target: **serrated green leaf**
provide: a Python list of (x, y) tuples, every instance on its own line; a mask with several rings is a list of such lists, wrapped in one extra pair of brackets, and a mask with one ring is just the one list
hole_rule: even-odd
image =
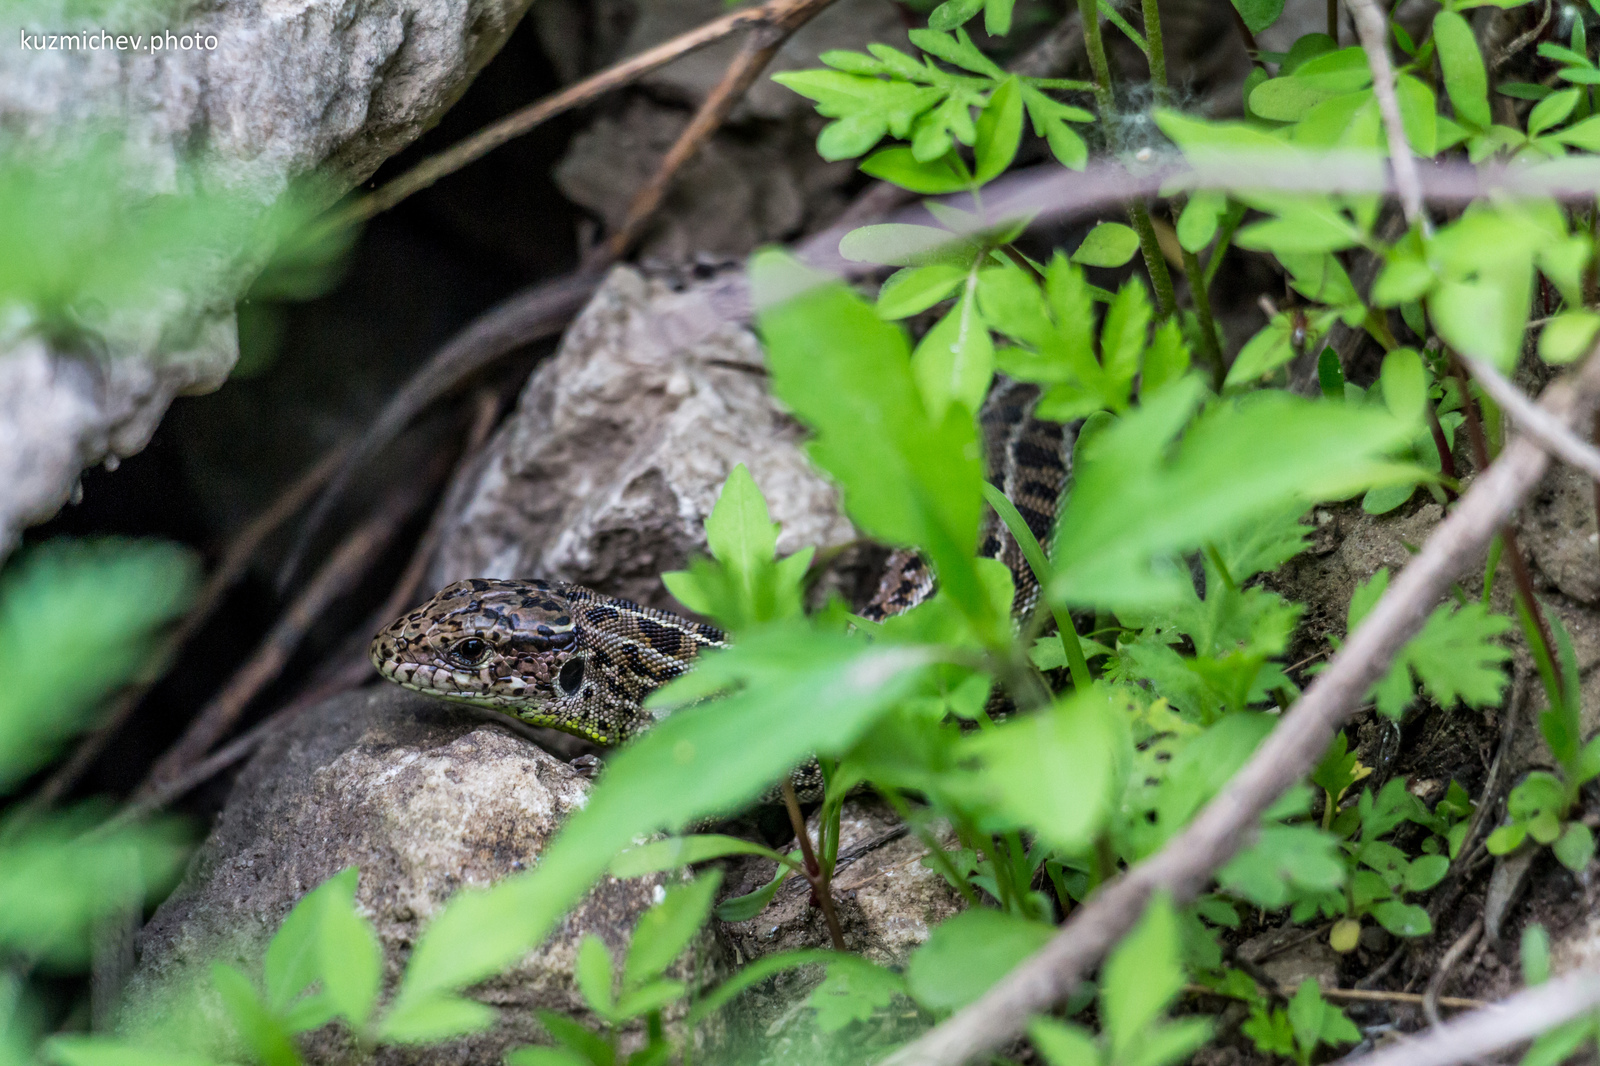
[(912, 192), (925, 195), (938, 195), (953, 192), (970, 187), (972, 183), (968, 176), (958, 167), (953, 155), (948, 154), (937, 159), (924, 162), (918, 160), (910, 147), (892, 147), (875, 152), (862, 163), (860, 169), (866, 174), (900, 186)]

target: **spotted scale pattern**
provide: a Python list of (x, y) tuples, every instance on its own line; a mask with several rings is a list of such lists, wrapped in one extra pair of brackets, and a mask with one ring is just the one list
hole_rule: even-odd
[[(531, 724), (555, 728), (604, 745), (620, 744), (655, 721), (642, 705), (652, 691), (689, 670), (702, 650), (726, 646), (725, 635), (713, 627), (564, 582), (476, 579), (454, 583), (380, 632), (371, 644), (370, 657), (382, 676), (402, 686), (442, 698), (496, 709)], [(997, 382), (979, 415), (989, 480), (1007, 494), (1040, 541), (1048, 535), (1067, 481), (1071, 436), (1064, 426), (1032, 418), (1037, 388), (1003, 379)], [(936, 588), (932, 571), (916, 552), (895, 552), (877, 593), (861, 614), (879, 621), (924, 602)], [(980, 551), (1007, 563), (1018, 588), (1012, 616), (1021, 625), (1038, 602), (1038, 583), (1010, 532), (990, 512), (981, 532)], [(804, 797), (820, 788), (821, 776), (812, 762), (795, 773), (795, 784)]]
[(571, 584), (538, 580), (520, 581), (475, 578), (448, 586), (423, 605), (385, 628), (373, 641), (369, 655), (382, 676), (407, 688), (447, 699), (496, 709), (529, 723), (559, 729), (607, 746), (621, 743), (654, 720), (641, 706), (650, 692), (687, 671), (701, 650), (726, 644), (721, 630)]

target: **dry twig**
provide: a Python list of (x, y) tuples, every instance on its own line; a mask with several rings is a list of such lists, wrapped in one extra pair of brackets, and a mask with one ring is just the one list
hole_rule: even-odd
[(304, 507), (335, 472), (347, 449), (342, 445), (331, 450), (289, 486), (260, 514), (237, 533), (186, 616), (168, 637), (147, 677), (123, 690), (98, 726), (84, 737), (68, 759), (50, 777), (28, 803), (31, 810), (53, 805), (75, 784), (167, 670), (173, 660), (243, 574), (262, 543), (290, 517)]
[(718, 130), (732, 110), (791, 34), (836, 0), (785, 0), (765, 6), (772, 10), (764, 21), (754, 24), (744, 44), (647, 183), (635, 196), (622, 225), (600, 248), (597, 256), (586, 265), (597, 266), (622, 258), (635, 243), (663, 201), (676, 175)]
[(1373, 86), (1388, 141), (1392, 166), (1403, 212), (1409, 225), (1426, 224), (1423, 208), (1423, 199), (1416, 160), (1405, 134), (1395, 89), (1395, 74), (1387, 48), (1388, 18), (1373, 0), (1346, 0), (1354, 21), (1373, 76)]
[(1518, 1045), (1600, 1006), (1600, 973), (1580, 971), (1523, 992), (1432, 1029), (1424, 1035), (1358, 1058), (1346, 1060), (1351, 1066), (1453, 1066)]
[(1464, 364), (1477, 384), (1510, 415), (1518, 430), (1528, 435), (1554, 456), (1600, 480), (1600, 450), (1544, 411), (1489, 363), (1470, 356), (1458, 354), (1457, 358)]
[[(1183, 903), (1200, 892), (1216, 870), (1249, 842), (1262, 815), (1281, 794), (1316, 766), (1337, 728), (1387, 670), (1396, 651), (1416, 633), (1455, 578), (1478, 557), (1547, 470), (1550, 457), (1529, 439), (1517, 436), (1475, 482), (1408, 565), (1400, 571), (1380, 601), (1252, 757), (1185, 830), (1154, 855), (1107, 884), (1080, 907), (1045, 947), (1001, 979), (981, 998), (884, 1061), (886, 1066), (955, 1066), (1018, 1037), (1034, 1014), (1060, 1002), (1138, 919), (1152, 893), (1164, 890)], [(1570, 425), (1589, 418), (1600, 403), (1600, 350), (1591, 351), (1577, 373), (1552, 384), (1545, 392), (1543, 406)]]
[(357, 473), (431, 404), (512, 351), (559, 333), (593, 294), (601, 279), (595, 274), (581, 272), (534, 285), (511, 296), (474, 321), (427, 361), (398, 391), (344, 459), (301, 526), (295, 544), (277, 575), (279, 588), (287, 588), (316, 535)]
[(438, 475), (421, 478), (392, 495), (383, 505), (352, 531), (275, 624), (253, 654), (192, 721), (182, 737), (159, 758), (135, 793), (135, 799), (143, 799), (159, 786), (180, 776), (231, 728), (253, 698), (279, 675), (308, 631), (321, 618), (326, 608), (356, 585), (424, 497), (426, 489)]
[(744, 30), (779, 24), (798, 7), (814, 6), (818, 0), (771, 0), (759, 6), (736, 11), (640, 53), (567, 88), (524, 107), (443, 151), (426, 159), (372, 193), (339, 210), (326, 225), (340, 227), (371, 218), (550, 119), (625, 86), (683, 56)]
[(1436, 1027), (1444, 1024), (1438, 1010), (1441, 1005), (1449, 1005), (1440, 994), (1455, 967), (1484, 931), (1484, 922), (1481, 916), (1469, 926), (1468, 930), (1452, 944), (1443, 957), (1422, 998), (1422, 1006), (1430, 1024)]

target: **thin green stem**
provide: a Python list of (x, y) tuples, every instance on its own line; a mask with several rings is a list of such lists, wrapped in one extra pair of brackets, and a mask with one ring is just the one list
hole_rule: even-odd
[(1326, 14), (1327, 34), (1337, 45), (1338, 37), (1338, 0), (1326, 0)]
[(1175, 293), (1168, 266), (1159, 244), (1151, 217), (1145, 203), (1131, 200), (1127, 205), (1127, 212), (1139, 239), (1142, 254), (1156, 294), (1159, 316), (1162, 321), (1172, 316), (1176, 306)]
[(1109, 129), (1109, 118), (1113, 104), (1110, 73), (1101, 34), (1099, 15), (1095, 0), (1077, 0), (1082, 23), (1086, 49), (1090, 62), (1095, 84), (1095, 99), (1102, 123)]
[(1243, 204), (1233, 204), (1226, 212), (1219, 227), (1214, 248), (1206, 263), (1203, 278), (1204, 286), (1208, 292), (1234, 235), (1242, 221), (1247, 209)]
[(1158, 106), (1169, 103), (1168, 82), (1158, 0), (1142, 0), (1142, 12), (1147, 41), (1146, 53), (1148, 60), (1155, 101)]
[(998, 487), (984, 481), (982, 486), (985, 498), (1012, 534), (1040, 585), (1040, 593), (1056, 621), (1060, 638), (1075, 688), (1084, 692), (1093, 682), (1070, 612), (1051, 603), (1047, 595), (1052, 573), (1051, 568), (1040, 544), (1014, 505)]
[(1150, 53), (1150, 46), (1144, 37), (1127, 22), (1108, 0), (1098, 0), (1098, 8), (1101, 16), (1118, 28), (1148, 57)]
[(1213, 390), (1221, 393), (1226, 375), (1226, 368), (1218, 339), (1206, 282), (1197, 255), (1183, 248), (1182, 257), (1184, 271), (1194, 305), (1197, 323), (1200, 334), (1200, 354), (1210, 372)]

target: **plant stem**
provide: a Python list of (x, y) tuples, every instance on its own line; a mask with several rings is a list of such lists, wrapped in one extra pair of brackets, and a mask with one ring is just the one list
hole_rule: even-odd
[(1148, 47), (1146, 51), (1155, 101), (1158, 106), (1164, 105), (1169, 101), (1168, 82), (1158, 0), (1142, 0), (1142, 12)]
[(1338, 0), (1326, 0), (1326, 11), (1327, 33), (1337, 46), (1338, 38)]
[[(1428, 418), (1430, 431), (1441, 463), (1441, 472), (1452, 481), (1459, 482), (1459, 478), (1451, 451), (1436, 411), (1432, 403), (1428, 402), (1425, 407)], [(1457, 491), (1449, 486), (1444, 486), (1447, 500), (1452, 502), (1459, 497)]]
[(1211, 285), (1234, 235), (1242, 221), (1247, 209), (1243, 204), (1235, 204), (1230, 206), (1224, 215), (1218, 230), (1214, 248), (1206, 263), (1202, 281), (1208, 293)]
[(791, 780), (786, 776), (781, 786), (784, 801), (805, 861), (807, 878), (811, 885), (814, 897), (823, 913), (834, 949), (843, 952), (847, 950), (832, 898), (827, 873), (818, 862)]
[[(1512, 526), (1509, 522), (1500, 530), (1504, 557), (1511, 569), (1521, 609), (1532, 623), (1527, 634), (1532, 645), (1536, 636), (1540, 647), (1531, 648), (1537, 662), (1541, 654), (1551, 663), (1549, 686), (1552, 702), (1562, 697), (1562, 680), (1559, 672), (1554, 669), (1554, 641), (1548, 622), (1536, 597), (1532, 579)], [(1488, 468), (1490, 461), (1488, 443), (1464, 366), (1452, 356), (1451, 366), (1461, 392), (1462, 406), (1476, 463), (1480, 474)]]
[(956, 870), (944, 848), (922, 822), (914, 816), (904, 798), (895, 789), (878, 786), (879, 793), (890, 805), (904, 822), (909, 825), (928, 850), (928, 855), (946, 878), (963, 898), (969, 907), (979, 905), (979, 898), (965, 877)]
[(998, 487), (984, 481), (982, 488), (986, 500), (1012, 534), (1039, 583), (1040, 592), (1057, 624), (1058, 632), (1076, 691), (1086, 691), (1093, 681), (1070, 612), (1049, 602), (1047, 594), (1052, 572), (1040, 544), (1014, 505)]
[[(1600, 532), (1600, 481), (1594, 481), (1593, 486), (1597, 527), (1597, 532)], [(1600, 444), (1600, 413), (1597, 413), (1594, 419), (1592, 437), (1596, 444)]]
[(1200, 353), (1211, 374), (1213, 391), (1221, 393), (1226, 374), (1226, 367), (1216, 334), (1216, 330), (1205, 277), (1195, 253), (1183, 248), (1182, 259), (1185, 276), (1189, 286), (1200, 334)]
[[(1078, 0), (1086, 48), (1094, 75), (1096, 104), (1103, 131), (1109, 144), (1115, 149), (1117, 140), (1111, 119), (1114, 103), (1110, 70), (1104, 48), (1095, 0)], [(1146, 267), (1156, 294), (1160, 318), (1164, 320), (1173, 314), (1175, 301), (1170, 273), (1160, 250), (1148, 210), (1142, 202), (1130, 201), (1127, 205), (1127, 212), (1137, 234)]]

